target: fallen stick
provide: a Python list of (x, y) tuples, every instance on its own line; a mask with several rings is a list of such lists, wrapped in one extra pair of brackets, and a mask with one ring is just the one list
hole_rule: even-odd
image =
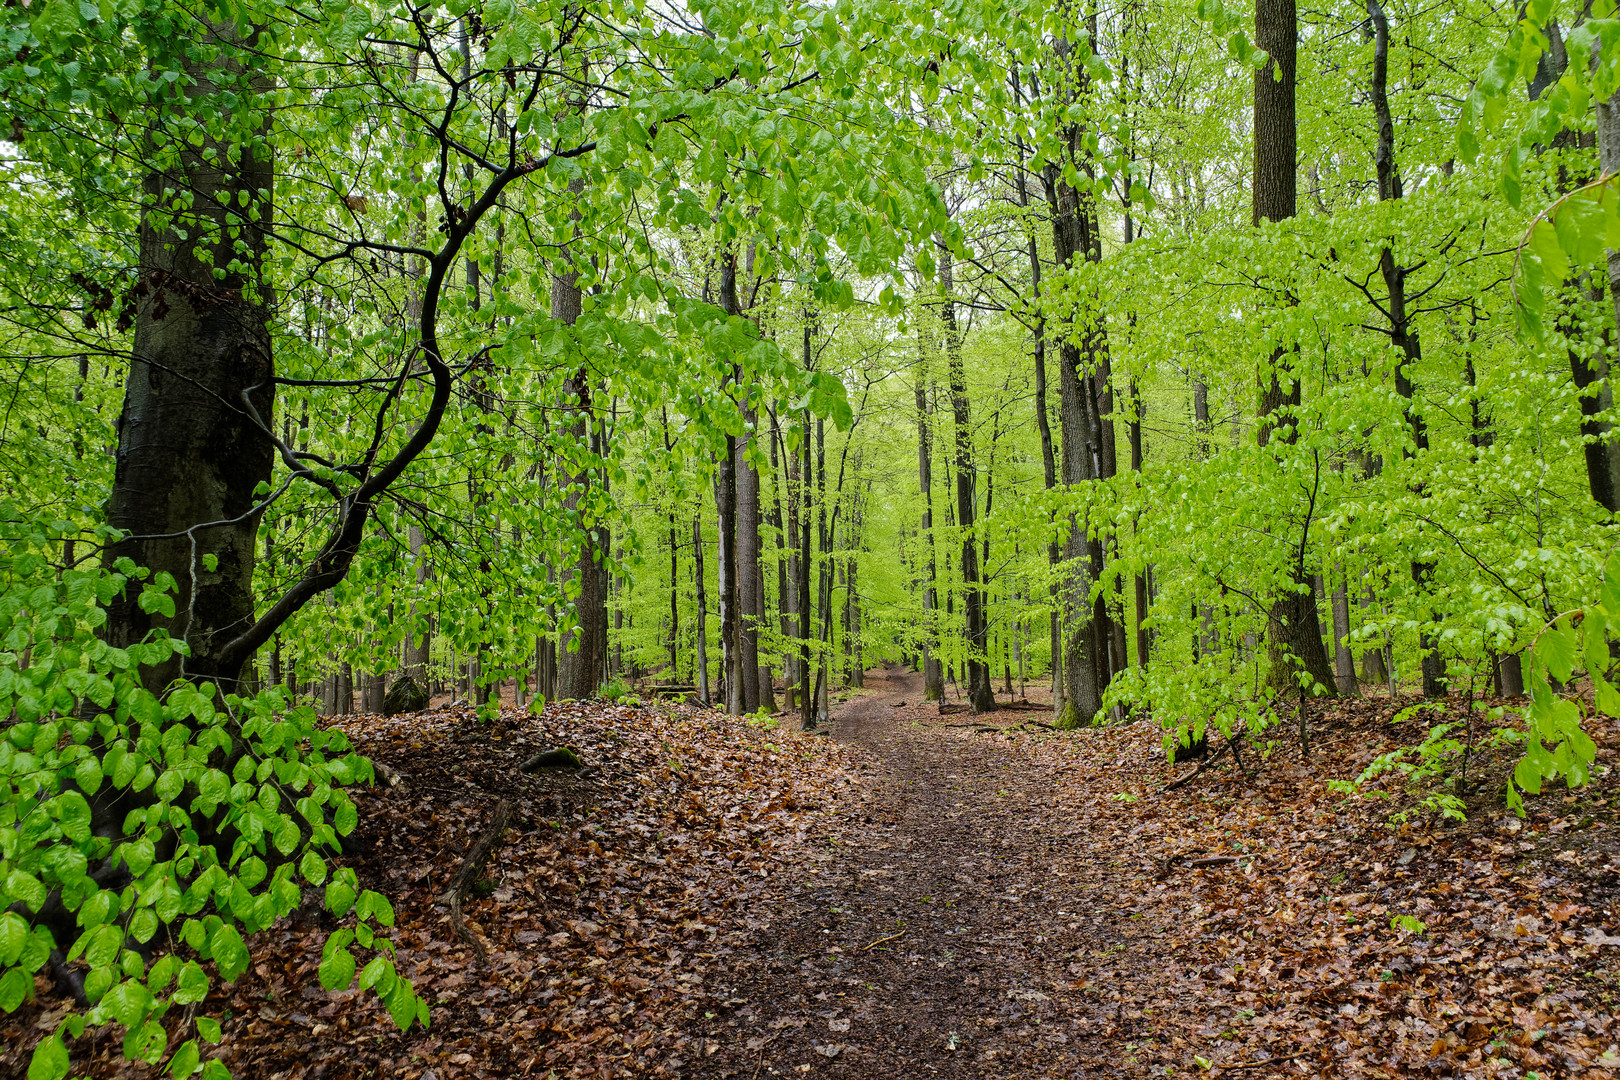
[(863, 947), (860, 951), (867, 951), (879, 944), (896, 939), (903, 936), (907, 932), (903, 929), (895, 934), (879, 938)]
[(1190, 868), (1200, 868), (1238, 863), (1240, 856), (1207, 856), (1195, 858), (1191, 858), (1181, 855), (1172, 855), (1163, 860), (1161, 864), (1158, 880), (1163, 880), (1179, 865), (1184, 865)]
[(480, 964), (487, 960), (487, 951), (481, 941), (466, 928), (462, 913), (465, 891), (480, 875), (501, 836), (510, 824), (513, 808), (509, 801), (503, 799), (497, 803), (491, 815), (490, 823), (470, 850), (452, 883), (438, 898), (436, 903), (449, 905), (452, 931), (456, 937), (473, 948)]
[(1231, 737), (1223, 745), (1212, 754), (1208, 755), (1193, 772), (1167, 784), (1159, 790), (1161, 794), (1178, 788), (1194, 779), (1215, 763), (1221, 756), (1229, 751), (1233, 752), (1234, 762), (1238, 761), (1236, 746), (1239, 738)]
[(1265, 1067), (1295, 1060), (1305, 1055), (1306, 1051), (1301, 1051), (1293, 1054), (1269, 1058), (1264, 1060), (1230, 1065), (1218, 1064), (1213, 1067), (1214, 1071), (1225, 1072), (1233, 1072)]

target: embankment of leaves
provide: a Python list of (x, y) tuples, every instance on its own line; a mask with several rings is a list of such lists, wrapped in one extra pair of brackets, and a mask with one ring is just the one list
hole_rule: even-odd
[[(1110, 979), (1093, 981), (1094, 963), (1077, 964), (1053, 986), (1062, 1013), (1098, 1018), (1093, 1034), (1129, 1041), (1133, 1071), (1177, 1070), (1237, 1075), (1529, 1077), (1620, 1077), (1620, 791), (1620, 723), (1600, 717), (1587, 726), (1599, 747), (1594, 779), (1575, 791), (1556, 785), (1528, 801), (1524, 820), (1506, 813), (1499, 794), (1514, 755), (1506, 750), (1471, 763), (1481, 781), (1462, 824), (1419, 818), (1392, 825), (1390, 811), (1415, 804), (1417, 794), (1386, 781), (1387, 799), (1347, 799), (1328, 782), (1353, 777), (1380, 752), (1417, 743), (1436, 716), (1396, 723), (1397, 706), (1381, 696), (1313, 710), (1308, 757), (1289, 732), (1262, 755), (1251, 746), (1240, 774), (1228, 760), (1174, 792), (1161, 788), (1193, 767), (1165, 765), (1155, 725), (1144, 723), (1078, 733), (1077, 737), (986, 735), (1067, 772), (1066, 812), (1046, 825), (1114, 865), (1113, 896), (1093, 897), (1129, 913), (1156, 959), (1151, 967), (1123, 960)], [(1236, 861), (1196, 865), (1225, 855)]]
[[(353, 989), (327, 992), (317, 978), (322, 939), (335, 925), (324, 915), (319, 890), (309, 889), (300, 913), (250, 941), (256, 963), (248, 973), (201, 1004), (198, 1014), (226, 1017), (218, 1054), (238, 1078), (454, 1077), (668, 1075), (678, 1068), (682, 1023), (709, 1005), (704, 975), (725, 958), (735, 910), (794, 862), (806, 837), (838, 830), (833, 812), (857, 790), (852, 757), (824, 739), (758, 728), (691, 706), (551, 704), (538, 719), (508, 708), (494, 724), (477, 722), (471, 710), (453, 708), (393, 718), (353, 716), (342, 722), (362, 753), (398, 772), (401, 784), (356, 793), (361, 820), (350, 857), (362, 885), (387, 894), (396, 909), (397, 966), (431, 1005), (432, 1027), (400, 1033), (375, 998)], [(487, 949), (487, 963), (455, 937), (440, 897), (501, 799), (512, 803), (515, 821), (465, 902), (466, 927)], [(33, 1043), (55, 1025), (62, 1006), (42, 979), (36, 999), (1, 1026), (0, 1075), (22, 1075)], [(117, 1031), (73, 1046), (75, 1067), (93, 1076), (152, 1075), (123, 1061)], [(586, 767), (579, 772), (519, 772), (530, 755), (559, 745), (577, 751)], [(171, 1038), (191, 1028), (191, 1017), (176, 1017)]]

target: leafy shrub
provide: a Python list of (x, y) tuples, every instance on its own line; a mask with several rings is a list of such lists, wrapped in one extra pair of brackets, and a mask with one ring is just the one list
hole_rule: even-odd
[[(302, 883), (323, 887), (327, 910), (350, 923), (332, 932), (323, 949), (319, 979), (328, 990), (348, 987), (357, 973), (351, 943), (374, 954), (359, 975), (360, 987), (378, 992), (399, 1027), (427, 1021), (427, 1006), (394, 968), (384, 931), (394, 920), (386, 898), (359, 888), (353, 869), (330, 867), (326, 857), (356, 825), (358, 814), (344, 787), (372, 781), (372, 768), (339, 730), (321, 730), (308, 706), (289, 708), (278, 687), (247, 698), (179, 680), (157, 696), (142, 685), (140, 668), (185, 652), (185, 645), (161, 634), (123, 650), (100, 639), (108, 602), (123, 589), (140, 587), (143, 608), (173, 613), (172, 582), (123, 562), (111, 570), (53, 566), (69, 526), (27, 518), (12, 507), (0, 508), (0, 732), (0, 1008), (11, 1013), (32, 995), (34, 976), (49, 964), (83, 964), (83, 1007), (71, 1011), (35, 1049), (29, 1080), (61, 1080), (70, 1067), (64, 1039), (113, 1022), (125, 1026), (124, 1054), (179, 1076), (228, 1076), (219, 1061), (204, 1062), (198, 1038), (171, 1048), (164, 1022), (174, 1008), (203, 1001), (214, 979), (232, 982), (250, 966), (247, 938), (300, 905)], [(202, 1041), (219, 1041), (219, 1022), (203, 1016), (196, 1024)], [(159, 955), (157, 943), (185, 946)]]

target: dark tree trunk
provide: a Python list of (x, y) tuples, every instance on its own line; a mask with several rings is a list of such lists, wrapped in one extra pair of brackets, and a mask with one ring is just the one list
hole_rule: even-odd
[[(147, 217), (140, 230), (139, 305), (119, 424), (113, 489), (106, 505), (107, 522), (127, 535), (106, 551), (107, 566), (123, 557), (177, 582), (173, 616), (141, 610), (141, 586), (133, 581), (110, 603), (105, 631), (109, 644), (126, 648), (159, 629), (188, 644), (191, 654), (142, 669), (145, 687), (159, 693), (177, 676), (210, 681), (233, 691), (252, 652), (226, 648), (255, 622), (253, 580), (260, 509), (254, 490), (270, 480), (273, 462), (273, 362), (266, 315), (272, 300), (261, 271), (275, 170), (267, 142), (255, 150), (208, 141), (200, 149), (183, 145), (173, 171), (149, 176), (144, 187), (148, 214), (172, 208), (166, 190), (188, 193), (193, 202), (161, 232)], [(200, 69), (190, 73), (205, 90), (215, 75)], [(214, 30), (229, 46), (228, 31)]]
[[(559, 642), (557, 662), (557, 697), (562, 700), (590, 698), (597, 692), (603, 660), (600, 643), (605, 635), (606, 609), (598, 569), (600, 557), (597, 526), (582, 522), (581, 548), (573, 565), (565, 571), (578, 585), (571, 627)], [(573, 399), (570, 405), (577, 415), (570, 423), (571, 434), (581, 445), (589, 445), (592, 425), (592, 392), (589, 371), (582, 367), (565, 383), (565, 394)], [(575, 269), (553, 274), (551, 297), (551, 317), (572, 328), (582, 312), (582, 296)], [(571, 479), (571, 493), (565, 498), (565, 506), (577, 511), (593, 478), (587, 468)], [(572, 267), (571, 256), (565, 251), (562, 258)]]
[(758, 614), (761, 608), (759, 555), (758, 472), (749, 465), (747, 457), (752, 438), (746, 435), (735, 440), (733, 472), (736, 482), (736, 537), (735, 541), (738, 614), (739, 688), (741, 711), (749, 715), (760, 708), (760, 677), (758, 643)]
[(973, 535), (976, 513), (975, 470), (973, 456), (973, 436), (953, 291), (952, 254), (942, 240), (938, 243), (940, 280), (942, 291), (941, 315), (954, 421), (954, 461), (957, 523), (962, 532), (960, 567), (963, 583), (967, 652), (965, 664), (970, 709), (976, 713), (994, 711), (997, 707), (986, 658), (987, 628), (984, 593), (980, 579), (977, 547)]
[[(1254, 42), (1269, 53), (1268, 63), (1254, 75), (1252, 223), (1283, 221), (1295, 215), (1297, 198), (1296, 66), (1297, 32), (1295, 0), (1257, 0)], [(1268, 645), (1274, 682), (1296, 692), (1296, 675), (1304, 672), (1329, 696), (1336, 694), (1333, 670), (1327, 659), (1316, 603), (1303, 564), (1308, 537), (1303, 528), (1291, 567), (1293, 588), (1273, 603), (1269, 613)], [(1297, 409), (1301, 402), (1301, 384), (1289, 369), (1296, 350), (1279, 345), (1261, 379), (1258, 437), (1261, 447), (1268, 444), (1274, 432), (1287, 443), (1297, 441)]]
[[(1428, 451), (1429, 443), (1425, 421), (1417, 407), (1411, 372), (1421, 360), (1421, 342), (1407, 311), (1406, 268), (1397, 264), (1391, 247), (1385, 246), (1380, 255), (1380, 271), (1387, 291), (1387, 313), (1391, 342), (1402, 353), (1395, 372), (1395, 390), (1406, 402), (1406, 417), (1413, 441), (1413, 455)], [(1389, 32), (1387, 18), (1377, 0), (1366, 0), (1374, 32), (1374, 59), (1371, 92), (1378, 128), (1375, 161), (1380, 202), (1402, 199), (1402, 185), (1395, 158), (1394, 126), (1387, 95), (1387, 77)], [(1432, 621), (1427, 618), (1419, 633), (1424, 696), (1431, 699), (1445, 695), (1445, 664), (1438, 652)], [(1413, 561), (1409, 569), (1420, 596), (1429, 595), (1434, 563), (1425, 561)]]
[(700, 503), (693, 522), (694, 563), (695, 661), (695, 681), (700, 699), (706, 705), (711, 703), (711, 697), (708, 670), (706, 592), (703, 552), (702, 515)]
[[(800, 551), (798, 565), (798, 636), (800, 640), (800, 659), (799, 663), (801, 728), (808, 731), (816, 726), (816, 705), (811, 672), (811, 612), (810, 571), (812, 560), (811, 497), (813, 479), (812, 444), (809, 417), (805, 415), (801, 442), (800, 521)], [(808, 370), (810, 362), (810, 331), (807, 325), (805, 340), (805, 361)]]

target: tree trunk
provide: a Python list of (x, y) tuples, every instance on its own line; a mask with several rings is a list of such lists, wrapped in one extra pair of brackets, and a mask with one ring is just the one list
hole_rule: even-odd
[(1331, 601), (1336, 681), (1341, 697), (1359, 697), (1359, 685), (1356, 677), (1354, 656), (1347, 640), (1350, 630), (1348, 587), (1343, 566), (1339, 564), (1334, 571), (1334, 588)]
[[(582, 534), (580, 551), (572, 566), (567, 569), (567, 578), (579, 585), (570, 627), (559, 642), (557, 664), (557, 697), (561, 700), (586, 699), (596, 694), (603, 658), (599, 650), (606, 624), (605, 598), (600, 589), (598, 541), (596, 524), (580, 520)], [(565, 394), (573, 399), (570, 405), (577, 415), (570, 423), (571, 434), (581, 445), (589, 445), (592, 423), (592, 395), (590, 371), (582, 367), (565, 382)], [(582, 312), (582, 297), (576, 269), (553, 274), (551, 293), (551, 316), (573, 328)], [(565, 499), (565, 507), (578, 513), (593, 478), (587, 469), (570, 478), (570, 493)], [(571, 268), (573, 260), (565, 247), (561, 257)], [(571, 182), (570, 191), (583, 181)]]
[[(1297, 30), (1295, 0), (1257, 0), (1254, 42), (1269, 53), (1268, 62), (1254, 75), (1252, 224), (1289, 219), (1296, 214), (1296, 72)], [(1268, 648), (1275, 685), (1297, 691), (1296, 675), (1306, 674), (1328, 695), (1336, 694), (1333, 670), (1327, 659), (1315, 600), (1302, 564), (1309, 537), (1302, 528), (1291, 566), (1293, 588), (1273, 603), (1269, 613)], [(1297, 442), (1297, 409), (1301, 402), (1301, 383), (1287, 368), (1296, 351), (1279, 344), (1262, 378), (1257, 438), (1262, 447), (1268, 445), (1280, 415), (1284, 425), (1278, 436), (1288, 443)]]
[[(924, 372), (920, 370), (914, 383), (915, 417), (918, 436), (918, 480), (923, 502), (919, 539), (926, 552), (926, 563), (923, 586), (924, 623), (921, 646), (925, 701), (939, 701), (943, 699), (943, 667), (941, 659), (934, 653), (937, 647), (937, 566), (933, 532), (932, 467), (930, 421), (932, 410)], [(927, 356), (922, 355), (919, 362), (925, 365)]]
[[(812, 444), (808, 413), (804, 417), (801, 444), (800, 521), (800, 552), (798, 571), (800, 661), (799, 665), (801, 730), (813, 730), (816, 725), (816, 705), (811, 673), (811, 616), (810, 571), (812, 559), (811, 498), (813, 478)], [(808, 371), (810, 361), (810, 330), (807, 322), (805, 341), (805, 363)]]
[[(759, 710), (761, 701), (758, 641), (759, 615), (762, 605), (759, 553), (759, 474), (747, 461), (752, 436), (746, 435), (735, 440), (733, 468), (736, 484), (736, 537), (735, 542), (738, 615), (738, 647), (739, 696), (742, 714), (751, 714)], [(750, 430), (754, 427), (755, 417), (750, 409), (745, 414)]]
[(960, 563), (963, 585), (967, 648), (965, 666), (970, 708), (975, 714), (997, 709), (986, 659), (987, 632), (983, 590), (979, 576), (978, 552), (973, 533), (976, 516), (975, 471), (973, 459), (973, 437), (953, 292), (952, 254), (941, 238), (937, 243), (939, 251), (939, 275), (942, 292), (941, 315), (954, 421), (954, 465), (956, 484), (956, 519), (962, 535)]
[[(1406, 268), (1396, 264), (1392, 248), (1386, 245), (1380, 254), (1380, 270), (1387, 292), (1386, 312), (1392, 345), (1402, 352), (1395, 371), (1395, 390), (1406, 402), (1406, 419), (1413, 438), (1413, 456), (1428, 451), (1429, 443), (1425, 422), (1415, 403), (1415, 392), (1410, 373), (1422, 359), (1419, 335), (1408, 316), (1405, 283)], [(1387, 19), (1378, 0), (1366, 0), (1374, 32), (1374, 58), (1371, 94), (1378, 126), (1375, 161), (1380, 202), (1402, 199), (1402, 186), (1395, 158), (1394, 127), (1387, 96), (1387, 77), (1389, 33)], [(1439, 654), (1431, 617), (1426, 617), (1419, 633), (1424, 696), (1433, 699), (1445, 695), (1445, 663)], [(1420, 596), (1429, 596), (1434, 563), (1414, 560), (1409, 569)], [(1422, 496), (1421, 484), (1414, 490)]]
[(700, 700), (706, 705), (711, 703), (711, 697), (708, 673), (706, 599), (705, 576), (703, 553), (702, 517), (701, 502), (693, 522), (694, 564), (695, 672), (694, 682), (697, 687)]
[[(1581, 400), (1589, 482), (1594, 498), (1612, 514), (1620, 510), (1620, 447), (1611, 439), (1610, 424), (1590, 419), (1592, 412), (1612, 404), (1612, 392), (1608, 383), (1607, 350), (1600, 352), (1602, 371), (1594, 371), (1589, 363), (1586, 373), (1577, 373), (1576, 384), (1582, 388)], [(1597, 146), (1602, 174), (1612, 176), (1620, 171), (1620, 92), (1597, 104)], [(1620, 250), (1608, 250), (1606, 261), (1608, 296), (1616, 314), (1620, 319)], [(1588, 388), (1595, 377), (1604, 379), (1602, 391), (1595, 395)], [(1586, 386), (1581, 385), (1580, 374), (1590, 373)]]
[[(175, 191), (186, 193), (189, 203), (160, 231), (153, 216), (143, 217), (139, 238), (139, 301), (122, 411), (117, 424), (116, 466), (106, 513), (108, 523), (127, 535), (105, 552), (108, 568), (123, 557), (177, 582), (173, 616), (141, 609), (141, 587), (133, 581), (108, 605), (107, 642), (120, 649), (138, 643), (156, 629), (188, 644), (190, 654), (141, 669), (145, 688), (159, 694), (177, 677), (214, 681), (224, 691), (233, 691), (249, 657), (226, 653), (226, 646), (255, 621), (253, 578), (260, 515), (256, 488), (270, 480), (273, 462), (273, 364), (267, 314), (273, 299), (261, 272), (275, 173), (268, 142), (255, 149), (206, 140), (200, 148), (182, 144), (173, 170), (148, 177), (143, 188), (148, 216), (172, 212)], [(214, 73), (202, 68), (189, 72), (201, 91), (211, 87)], [(228, 46), (239, 44), (229, 26), (208, 27)], [(269, 92), (269, 79), (254, 79), (261, 92)]]

